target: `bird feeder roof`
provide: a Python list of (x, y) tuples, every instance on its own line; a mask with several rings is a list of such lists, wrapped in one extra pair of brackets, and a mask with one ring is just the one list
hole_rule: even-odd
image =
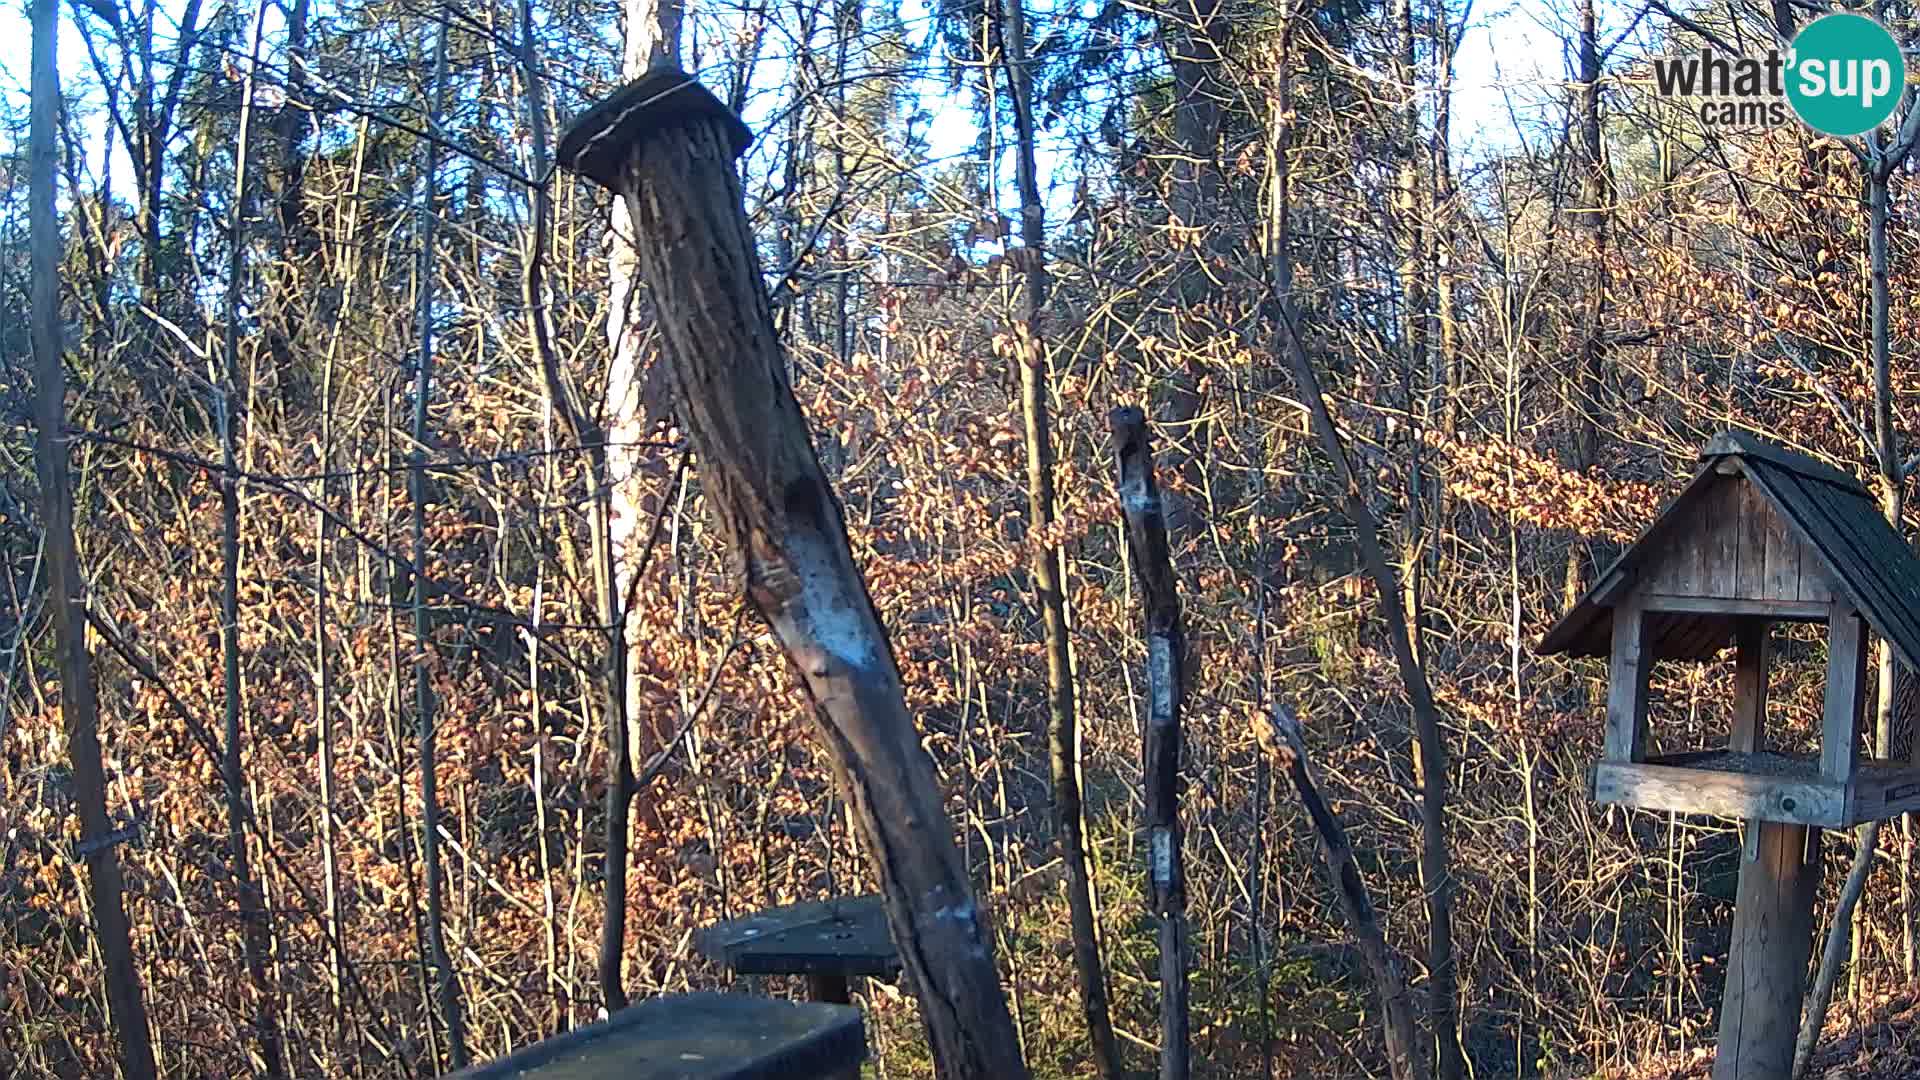
[[(1909, 666), (1920, 667), (1920, 558), (1888, 522), (1861, 481), (1831, 466), (1743, 432), (1727, 431), (1711, 439), (1700, 453), (1702, 467), (1687, 486), (1543, 638), (1537, 650), (1540, 655), (1606, 656), (1610, 649), (1613, 608), (1637, 589), (1678, 579), (1693, 599), (1690, 610), (1649, 612), (1649, 636), (1656, 659), (1708, 660), (1729, 645), (1738, 617), (1772, 611), (1781, 619), (1812, 619), (1811, 607), (1791, 603), (1794, 587), (1803, 599), (1829, 597), (1849, 603)], [(1694, 574), (1675, 567), (1692, 557)]]

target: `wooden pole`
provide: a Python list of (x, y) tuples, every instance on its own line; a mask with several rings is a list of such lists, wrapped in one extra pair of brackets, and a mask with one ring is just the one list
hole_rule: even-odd
[(1713, 1080), (1779, 1080), (1790, 1075), (1812, 944), (1812, 906), (1820, 871), (1818, 852), (1820, 831), (1801, 825), (1761, 822), (1747, 826), (1758, 830), (1758, 856), (1742, 862)]
[(677, 68), (658, 66), (579, 117), (559, 146), (558, 164), (614, 190), (627, 204), (639, 254), (640, 276), (652, 292), (681, 422), (691, 441), (711, 517), (732, 558), (742, 593), (767, 621), (815, 708), (813, 714), (878, 869), (889, 923), (905, 972), (917, 995), (937, 1072), (942, 1078), (1027, 1078), (1001, 988), (988, 932), (957, 846), (934, 767), (906, 705), (892, 649), (850, 550), (842, 509), (817, 460), (809, 429), (792, 392), (733, 161), (752, 138), (742, 122), (709, 92)]
[(1159, 1076), (1164, 1080), (1182, 1080), (1190, 1074), (1187, 936), (1181, 827), (1178, 815), (1178, 782), (1182, 741), (1181, 714), (1186, 678), (1186, 659), (1181, 609), (1154, 469), (1149, 434), (1142, 410), (1125, 406), (1108, 416), (1118, 458), (1118, 490), (1125, 523), (1129, 558), (1138, 579), (1145, 608), (1148, 651), (1148, 721), (1142, 743), (1146, 825), (1149, 839), (1148, 905), (1160, 919), (1161, 1048)]
[[(1749, 820), (1746, 830), (1713, 1080), (1779, 1080), (1791, 1074), (1813, 938), (1812, 906), (1819, 879), (1819, 830), (1800, 825)], [(1765, 619), (1745, 619), (1736, 626), (1736, 694), (1731, 750), (1755, 753), (1766, 748), (1766, 700), (1769, 660), (1769, 630)], [(1852, 672), (1857, 666), (1847, 661), (1830, 665), (1829, 680), (1838, 671)], [(1833, 694), (1848, 692), (1829, 681), (1829, 714), (1835, 709)], [(1843, 632), (1852, 615), (1848, 611), (1836, 620)]]

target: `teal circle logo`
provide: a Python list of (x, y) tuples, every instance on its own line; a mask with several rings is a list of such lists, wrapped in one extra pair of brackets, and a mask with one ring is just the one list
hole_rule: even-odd
[(1879, 22), (1859, 14), (1835, 12), (1808, 23), (1794, 38), (1786, 82), (1786, 94), (1795, 113), (1815, 131), (1838, 137), (1858, 136), (1884, 123), (1896, 109), (1906, 83), (1906, 66), (1896, 39)]

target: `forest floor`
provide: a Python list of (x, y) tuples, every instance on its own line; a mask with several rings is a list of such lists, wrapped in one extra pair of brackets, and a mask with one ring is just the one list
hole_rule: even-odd
[[(1825, 1036), (1808, 1072), (1808, 1080), (1913, 1080), (1920, 1077), (1920, 991), (1911, 990), (1886, 997), (1871, 1007), (1842, 1016), (1842, 1005), (1836, 1005)], [(1706, 1080), (1712, 1073), (1713, 1055), (1709, 1048), (1654, 1059), (1627, 1073), (1604, 1074), (1595, 1080)]]

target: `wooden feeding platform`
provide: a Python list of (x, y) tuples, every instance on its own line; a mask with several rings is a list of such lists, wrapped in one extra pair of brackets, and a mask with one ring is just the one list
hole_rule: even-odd
[[(1592, 774), (1595, 801), (1648, 809), (1738, 818), (1748, 825), (1734, 918), (1714, 1080), (1772, 1080), (1789, 1074), (1812, 941), (1812, 905), (1819, 874), (1820, 831), (1890, 818), (1920, 808), (1920, 767), (1863, 757), (1860, 736), (1870, 631), (1879, 635), (1902, 662), (1920, 668), (1920, 561), (1855, 477), (1744, 433), (1727, 432), (1709, 441), (1694, 479), (1547, 634), (1538, 652), (1608, 658), (1609, 671), (1604, 750)], [(1646, 750), (1650, 669), (1659, 661), (1710, 661), (1731, 645), (1736, 650), (1729, 745), (1650, 757)], [(1777, 621), (1826, 625), (1828, 662), (1818, 753), (1792, 755), (1766, 743), (1771, 626)]]
[(611, 1018), (528, 1046), (505, 1058), (465, 1070), (455, 1077), (467, 1080), (819, 1080), (857, 1070), (867, 1051), (861, 1012), (846, 1006), (783, 1001), (737, 994), (697, 993), (655, 998), (620, 1011)]
[(782, 906), (711, 926), (695, 933), (695, 950), (739, 975), (806, 975), (812, 1000), (845, 1004), (850, 1000), (849, 978), (861, 976), (895, 977), (901, 962), (889, 930), (881, 897), (875, 894)]
[(1600, 761), (1593, 770), (1594, 797), (1597, 802), (1752, 820), (1763, 820), (1839, 829), (1920, 809), (1920, 778), (1909, 765), (1876, 759), (1859, 759), (1850, 781), (1822, 776), (1819, 755), (1709, 750), (1648, 757), (1644, 762)]

